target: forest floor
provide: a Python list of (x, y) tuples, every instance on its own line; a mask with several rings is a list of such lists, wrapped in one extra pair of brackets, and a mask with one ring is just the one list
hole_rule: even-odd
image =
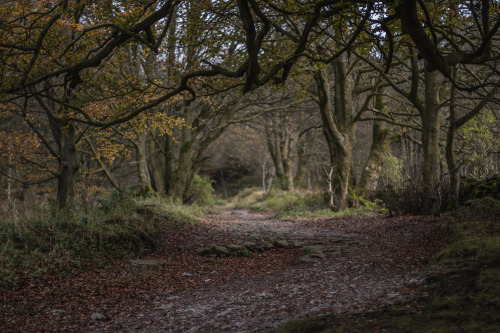
[[(55, 276), (45, 276), (32, 281), (17, 291), (4, 291), (0, 297), (0, 332), (54, 332), (58, 331), (115, 332), (261, 332), (275, 328), (294, 318), (322, 315), (364, 313), (408, 302), (425, 279), (427, 265), (434, 255), (446, 245), (437, 232), (439, 222), (436, 218), (405, 216), (388, 218), (378, 215), (332, 219), (322, 218), (293, 221), (277, 221), (271, 213), (250, 213), (246, 211), (227, 211), (221, 214), (206, 217), (199, 225), (185, 227), (163, 233), (156, 252), (134, 258), (158, 260), (158, 265), (133, 264), (130, 260), (120, 260), (108, 267), (83, 271), (76, 270)], [(240, 244), (244, 242), (273, 242), (285, 239), (291, 246), (252, 253), (251, 257), (234, 256), (212, 258), (198, 255), (196, 249), (214, 245)], [(304, 261), (305, 244), (320, 249), (320, 255)]]

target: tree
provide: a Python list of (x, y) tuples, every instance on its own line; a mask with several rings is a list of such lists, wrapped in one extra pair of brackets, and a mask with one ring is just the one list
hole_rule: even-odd
[[(439, 189), (441, 182), (439, 134), (441, 123), (441, 114), (446, 103), (445, 85), (448, 81), (457, 89), (464, 91), (475, 90), (478, 86), (467, 84), (467, 82), (453, 79), (451, 75), (451, 67), (459, 65), (465, 67), (478, 66), (488, 73), (485, 77), (493, 78), (497, 72), (493, 65), (498, 56), (498, 50), (492, 41), (500, 25), (500, 21), (497, 8), (492, 8), (489, 1), (481, 1), (466, 3), (449, 1), (450, 10), (444, 12), (441, 7), (419, 1), (408, 0), (395, 3), (395, 14), (376, 21), (382, 28), (385, 33), (376, 37), (383, 41), (378, 43), (378, 49), (386, 62), (385, 68), (377, 67), (379, 72), (389, 83), (391, 79), (388, 75), (398, 51), (400, 56), (406, 53), (400, 49), (395, 51), (396, 46), (408, 45), (409, 53), (397, 62), (408, 65), (411, 69), (410, 87), (406, 90), (394, 83), (390, 83), (393, 89), (408, 99), (419, 113), (421, 121), (423, 160), (422, 176), (424, 211), (430, 214), (437, 214), (440, 208), (441, 196)], [(403, 36), (407, 34), (410, 40), (399, 37), (400, 43), (396, 44), (394, 38), (395, 34)], [(479, 87), (497, 83), (486, 80), (481, 83)], [(401, 24), (400, 32), (394, 22), (399, 19)], [(424, 58), (423, 70), (419, 64), (419, 57)], [(424, 92), (420, 95), (420, 82), (423, 82)], [(422, 70), (424, 78), (418, 78)], [(424, 18), (425, 26), (419, 19)], [(371, 63), (367, 58), (363, 57), (366, 62)]]
[(273, 107), (262, 110), (263, 115), (260, 120), (266, 140), (269, 154), (274, 168), (274, 173), (279, 187), (283, 190), (292, 191), (302, 183), (308, 164), (306, 149), (312, 142), (311, 134), (313, 130), (319, 128), (318, 124), (314, 120), (312, 114), (306, 111), (310, 106), (307, 99), (305, 99), (300, 95), (300, 91), (297, 86), (291, 82), (284, 87), (279, 91), (272, 90), (267, 98), (264, 94), (260, 99), (275, 107)]
[[(460, 180), (459, 173), (460, 167), (457, 163), (455, 148), (455, 140), (458, 131), (480, 113), (495, 96), (498, 92), (499, 88), (498, 85), (492, 88), (482, 96), (479, 102), (470, 109), (460, 115), (458, 109), (458, 101), (457, 90), (453, 85), (450, 92), (449, 119), (449, 123), (447, 128), (446, 145), (446, 157), (447, 167), (450, 179), (448, 198), (448, 208), (453, 209), (457, 208), (459, 203), (458, 200), (460, 184)], [(456, 81), (457, 75), (457, 67), (455, 67), (452, 76), (453, 81)], [(470, 95), (466, 97), (468, 101), (472, 100)], [(461, 105), (467, 104), (469, 103), (465, 103)]]
[[(303, 58), (313, 63), (331, 64), (336, 77), (332, 102), (337, 113), (350, 104), (348, 96), (350, 87), (343, 85), (342, 73), (345, 69), (345, 52), (369, 55), (386, 62), (379, 71), (387, 78), (392, 66), (399, 64), (393, 59), (398, 56), (419, 74), (419, 57), (425, 61), (425, 97), (421, 99), (418, 75), (412, 75), (415, 84), (406, 94), (416, 106), (422, 121), (424, 161), (423, 178), (427, 212), (436, 212), (436, 187), (439, 183), (439, 138), (440, 114), (444, 106), (435, 95), (436, 89), (448, 79), (459, 91), (468, 91), (496, 83), (498, 47), (494, 40), (500, 26), (499, 8), (487, 0), (466, 2), (451, 0), (446, 1), (450, 10), (444, 11), (446, 7), (418, 0), (384, 1), (361, 0), (348, 2), (331, 0), (303, 2), (240, 0), (233, 2), (219, 1), (169, 0), (144, 2), (106, 1), (99, 4), (72, 0), (52, 0), (43, 2), (9, 1), (0, 4), (0, 100), (6, 104), (26, 105), (23, 117), (35, 132), (38, 126), (33, 121), (43, 109), (53, 142), (46, 140), (47, 132), (38, 134), (41, 139), (59, 162), (60, 202), (63, 206), (71, 195), (78, 163), (76, 144), (82, 131), (90, 131), (90, 125), (106, 128), (128, 121), (150, 110), (157, 113), (172, 112), (190, 115), (192, 123), (207, 120), (208, 111), (203, 105), (219, 93), (238, 88), (244, 95), (268, 83), (284, 83)], [(163, 165), (158, 153), (163, 149), (167, 157), (172, 147), (154, 142), (160, 133), (153, 131), (137, 131), (136, 151), (142, 184), (153, 183), (159, 188), (171, 191), (154, 171)], [(337, 161), (350, 160), (352, 127), (343, 119), (343, 140), (330, 128), (330, 151)], [(452, 79), (451, 69), (457, 66), (465, 68), (474, 65), (486, 72), (485, 81), (473, 86)], [(339, 206), (343, 208), (348, 172), (343, 168), (334, 172), (338, 185)], [(134, 62), (143, 62), (143, 66), (129, 66), (138, 70), (120, 75), (127, 50), (141, 53)], [(176, 178), (192, 179), (192, 170), (189, 176), (173, 175), (178, 171), (168, 167), (165, 176), (177, 196), (188, 185), (177, 185)], [(227, 114), (219, 116), (231, 122), (233, 108), (226, 108)], [(205, 115), (193, 116), (197, 104)], [(198, 160), (202, 156), (194, 152), (188, 159)], [(318, 82), (325, 82), (325, 75), (318, 73)], [(409, 59), (404, 56), (407, 49), (413, 50)]]
[[(456, 65), (469, 65), (473, 64), (484, 65), (499, 59), (498, 50), (494, 49), (493, 40), (500, 26), (499, 6), (491, 6), (491, 2), (487, 0), (465, 2), (461, 1), (449, 1), (448, 6), (440, 6), (434, 3), (430, 4), (416, 0), (396, 1), (396, 10), (401, 22), (401, 32), (408, 34), (419, 51), (422, 58), (426, 60), (426, 65), (429, 72), (437, 70), (447, 77), (451, 78), (452, 67)], [(464, 16), (468, 21), (464, 24), (457, 25), (459, 18), (463, 20)], [(421, 22), (420, 17), (425, 18), (425, 26)], [(493, 66), (490, 71), (495, 72), (496, 70)], [(444, 12), (446, 8), (450, 9)]]
[(396, 137), (389, 129), (385, 118), (388, 116), (389, 112), (385, 94), (386, 87), (379, 85), (375, 92), (375, 101), (374, 105), (375, 117), (373, 121), (372, 143), (369, 156), (364, 166), (358, 182), (357, 182), (355, 190), (356, 194), (365, 197), (369, 194), (373, 194), (377, 188), (378, 182), (384, 162), (385, 158), (390, 151), (390, 144), (394, 142)]
[[(84, 122), (91, 125), (108, 126), (127, 120), (186, 91), (194, 98), (196, 93), (189, 83), (196, 78), (220, 76), (239, 78), (245, 76), (243, 92), (247, 92), (265, 84), (275, 78), (282, 83), (299, 57), (303, 56), (308, 46), (308, 40), (320, 20), (330, 18), (346, 9), (329, 1), (308, 4), (278, 5), (265, 6), (253, 0), (238, 0), (236, 6), (219, 1), (184, 2), (169, 0), (164, 2), (133, 2), (109, 1), (100, 6), (73, 1), (51, 2), (30, 6), (23, 2), (5, 3), (0, 8), (4, 23), (0, 32), (0, 46), (6, 51), (1, 53), (2, 75), (0, 94), (22, 94), (29, 88), (48, 82), (53, 85), (67, 84), (73, 88), (85, 82), (91, 81), (96, 73), (112, 59), (116, 51), (128, 43), (137, 43), (155, 52), (162, 51), (172, 23), (180, 10), (194, 18), (187, 27), (213, 42), (200, 50), (206, 54), (203, 60), (178, 75), (175, 86), (163, 87), (160, 83), (155, 86), (161, 91), (156, 99), (121, 114), (96, 119), (80, 108), (69, 120)], [(275, 43), (278, 34), (282, 43)], [(281, 48), (285, 42), (288, 48)], [(20, 26), (15, 22), (24, 22)]]
[[(60, 190), (60, 204), (64, 206), (71, 189), (76, 168), (74, 150), (77, 123), (107, 127), (127, 121), (178, 96), (188, 104), (199, 94), (193, 84), (196, 78), (221, 76), (244, 79), (243, 92), (251, 91), (275, 78), (279, 81), (286, 80), (294, 64), (307, 48), (309, 38), (320, 20), (331, 17), (343, 11), (342, 7), (329, 2), (303, 4), (266, 6), (253, 0), (239, 0), (236, 4), (219, 1), (185, 2), (170, 0), (162, 2), (136, 2), (108, 1), (99, 6), (78, 1), (49, 1), (33, 5), (28, 2), (8, 2), (0, 5), (0, 15), (4, 23), (0, 28), (0, 58), (2, 82), (0, 89), (3, 100), (11, 101), (35, 98), (50, 116), (50, 122), (66, 130), (53, 132), (58, 142), (61, 163)], [(95, 96), (91, 96), (91, 86), (98, 87), (108, 80), (100, 72), (111, 73), (121, 52), (130, 42), (157, 53), (166, 49), (176, 51), (167, 40), (178, 36), (171, 31), (177, 15), (186, 16), (184, 34), (176, 45), (186, 48), (186, 67), (168, 71), (173, 75), (167, 84), (147, 75), (139, 83), (122, 82), (125, 87), (135, 86), (134, 91), (142, 91), (147, 98), (140, 103), (119, 101), (122, 107), (106, 112), (95, 112)], [(80, 89), (80, 97), (50, 99), (50, 90), (61, 90), (73, 95)], [(104, 89), (99, 100), (118, 101), (117, 96), (106, 95)], [(144, 158), (141, 159), (143, 184), (149, 181), (144, 169)], [(44, 100), (50, 100), (57, 109), (65, 112), (54, 113)], [(142, 139), (138, 153), (143, 156), (144, 143)], [(165, 59), (170, 62), (174, 56), (171, 51)], [(199, 47), (201, 42), (208, 39), (212, 42)], [(302, 11), (311, 15), (296, 15)], [(278, 34), (281, 42), (276, 44)], [(293, 16), (295, 21), (286, 21)]]
[[(334, 76), (334, 85), (332, 90), (327, 68), (318, 69), (315, 78), (317, 85), (317, 99), (321, 116), (323, 120), (324, 133), (329, 147), (331, 163), (332, 187), (333, 202), (336, 209), (342, 210), (346, 208), (350, 181), (353, 176), (351, 172), (353, 159), (353, 150), (355, 137), (356, 123), (367, 109), (377, 84), (371, 83), (370, 77), (365, 77), (364, 71), (354, 62), (350, 62), (348, 56), (344, 53), (331, 63)], [(365, 82), (369, 82), (368, 88), (360, 85)]]

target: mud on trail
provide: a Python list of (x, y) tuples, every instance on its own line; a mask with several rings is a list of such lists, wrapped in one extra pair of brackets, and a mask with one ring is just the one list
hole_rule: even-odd
[[(376, 215), (365, 217), (334, 219), (313, 219), (297, 221), (276, 221), (271, 213), (250, 213), (246, 211), (227, 211), (222, 214), (206, 217), (200, 225), (165, 232), (156, 253), (137, 257), (144, 262), (118, 261), (111, 267), (89, 271), (76, 271), (67, 276), (58, 276), (34, 282), (20, 290), (7, 292), (0, 297), (0, 327), (3, 332), (19, 331), (164, 332), (262, 332), (276, 327), (292, 319), (314, 315), (367, 312), (410, 300), (414, 291), (423, 281), (425, 274), (424, 266), (443, 245), (437, 234), (438, 223), (434, 218), (406, 217), (388, 218)], [(256, 244), (250, 257), (240, 256), (214, 257), (198, 255), (199, 249), (225, 245)], [(258, 248), (260, 244), (278, 244), (268, 248)]]

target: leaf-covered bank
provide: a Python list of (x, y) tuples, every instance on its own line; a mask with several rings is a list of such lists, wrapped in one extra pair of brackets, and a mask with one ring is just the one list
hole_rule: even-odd
[(197, 222), (195, 215), (203, 212), (195, 206), (184, 206), (165, 199), (155, 198), (136, 198), (129, 194), (117, 192), (91, 209), (75, 208), (61, 210), (48, 204), (36, 203), (30, 206), (26, 204), (13, 202), (2, 207), (0, 221), (0, 288), (17, 289), (28, 280), (40, 278), (48, 274), (71, 275), (74, 270), (89, 267), (100, 267), (105, 266), (114, 259), (123, 258), (138, 253), (152, 252), (156, 249), (158, 236), (161, 231), (188, 224)]

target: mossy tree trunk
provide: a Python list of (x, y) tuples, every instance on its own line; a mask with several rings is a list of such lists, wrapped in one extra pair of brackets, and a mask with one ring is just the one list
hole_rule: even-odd
[(269, 153), (274, 166), (275, 174), (276, 178), (281, 189), (285, 189), (285, 183), (286, 185), (285, 177), (285, 173), (283, 169), (283, 165), (281, 162), (281, 158), (282, 154), (281, 150), (281, 146), (279, 142), (280, 140), (275, 130), (272, 129), (273, 124), (269, 124), (269, 120), (265, 127), (266, 141)]
[[(139, 182), (139, 193), (144, 194), (156, 194), (152, 187), (152, 183), (150, 173), (149, 157), (150, 153), (148, 143), (150, 135), (145, 114), (139, 114), (129, 125), (134, 134), (131, 138), (127, 133), (121, 133), (119, 129), (114, 130), (120, 134), (134, 146), (135, 150), (135, 161), (137, 168), (137, 175)], [(127, 69), (133, 77), (145, 79), (154, 82), (157, 75), (155, 65), (156, 58), (154, 53), (145, 53), (143, 49), (137, 45), (129, 45), (127, 48)]]
[(160, 136), (156, 133), (152, 133), (148, 138), (148, 167), (152, 185), (154, 190), (159, 194), (166, 194), (165, 174), (166, 170), (164, 155), (165, 141), (168, 139), (164, 136)]
[[(173, 132), (173, 137), (167, 137), (165, 148), (166, 155), (165, 156), (166, 171), (164, 176), (166, 187), (166, 194), (173, 198), (184, 201), (185, 197), (185, 188), (194, 164), (194, 159), (195, 151), (200, 148), (196, 138), (197, 127), (183, 127)], [(177, 112), (184, 117), (188, 125), (192, 125), (197, 116), (190, 106), (181, 105), (177, 107)]]
[[(166, 136), (161, 134), (164, 130), (152, 127), (148, 129), (147, 144), (147, 163), (151, 185), (156, 193), (161, 194), (165, 194), (166, 192), (164, 174), (165, 176), (165, 161), (163, 155), (164, 153)], [(157, 63), (157, 54), (154, 52), (149, 52), (146, 56), (145, 66), (144, 67), (146, 76), (151, 82), (155, 82), (159, 78), (164, 74), (159, 73), (159, 67)], [(172, 47), (171, 34), (175, 34), (175, 24), (169, 29), (169, 36), (167, 50), (167, 55), (169, 63), (175, 62), (172, 58), (175, 51)], [(168, 112), (163, 108), (156, 107), (153, 111), (155, 113), (163, 113)], [(167, 74), (167, 81), (172, 82), (170, 70)]]
[(366, 197), (376, 190), (384, 161), (389, 151), (389, 147), (393, 140), (388, 130), (386, 121), (384, 119), (383, 114), (388, 114), (388, 108), (385, 97), (383, 87), (379, 87), (376, 92), (375, 107), (377, 111), (376, 119), (373, 123), (372, 143), (369, 156), (363, 169), (355, 190), (358, 195)]
[(266, 117), (265, 129), (267, 146), (274, 165), (276, 177), (282, 190), (293, 191), (294, 189), (294, 178), (293, 174), (294, 164), (292, 160), (292, 156), (297, 140), (297, 135), (292, 128), (292, 125), (288, 123), (287, 115), (283, 116), (278, 114), (273, 114)]
[(186, 198), (185, 188), (191, 186), (187, 183), (190, 178), (190, 175), (193, 171), (195, 150), (199, 148), (194, 140), (190, 128), (182, 128), (182, 138), (181, 136), (177, 147), (175, 142), (168, 142), (167, 144), (169, 147), (166, 159), (167, 169), (168, 170), (166, 174), (167, 194), (173, 198), (178, 199), (185, 200)]
[(332, 179), (332, 192), (334, 205), (333, 209), (342, 210), (347, 207), (348, 193), (354, 140), (355, 136), (356, 123), (353, 112), (351, 83), (350, 78), (346, 75), (347, 61), (347, 56), (345, 53), (332, 63), (334, 75), (334, 96), (332, 99), (331, 89), (327, 69), (321, 69), (316, 72), (316, 78), (318, 93), (318, 100), (320, 112), (323, 120), (324, 131), (329, 147), (332, 166), (333, 170)]
[(411, 85), (409, 91), (404, 91), (393, 82), (388, 79), (389, 84), (397, 91), (411, 102), (418, 112), (421, 120), (422, 154), (423, 161), (422, 172), (422, 207), (421, 212), (430, 215), (434, 215), (439, 213), (441, 202), (440, 184), (441, 170), (441, 153), (439, 143), (440, 119), (441, 104), (443, 88), (443, 78), (439, 71), (436, 70), (428, 71), (429, 66), (425, 63), (424, 74), (424, 100), (419, 98), (419, 92), (421, 81), (419, 73), (420, 73), (417, 51), (413, 48), (409, 47), (411, 71)]
[(148, 160), (148, 144), (147, 146), (148, 135), (145, 126), (137, 132), (136, 152), (136, 156), (138, 172), (139, 183), (140, 189), (140, 193), (146, 194), (154, 192), (151, 185), (151, 178), (149, 173)]

